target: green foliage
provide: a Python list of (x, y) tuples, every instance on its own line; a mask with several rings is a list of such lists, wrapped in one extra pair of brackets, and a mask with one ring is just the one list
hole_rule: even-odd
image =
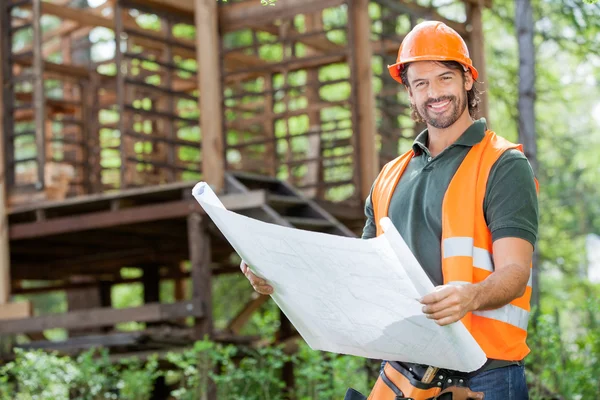
[(527, 368), (533, 373), (529, 375), (532, 399), (542, 399), (549, 392), (558, 393), (566, 399), (595, 399), (600, 398), (600, 332), (597, 328), (596, 314), (600, 308), (600, 302), (597, 295), (585, 301), (579, 311), (566, 321), (565, 313), (560, 313), (557, 308), (554, 314), (542, 314), (536, 323), (530, 325), (530, 335), (529, 344), (533, 349), (532, 353), (526, 360)]
[(366, 377), (365, 360), (357, 357), (331, 355), (312, 350), (305, 344), (300, 344), (300, 351), (294, 356), (285, 355), (282, 346), (259, 347), (255, 349), (218, 344), (208, 340), (197, 341), (193, 347), (184, 351), (167, 353), (163, 361), (169, 365), (159, 371), (159, 359), (154, 355), (144, 362), (133, 358), (111, 363), (106, 350), (88, 351), (75, 358), (39, 351), (29, 351), (17, 350), (15, 360), (0, 368), (0, 399), (33, 400), (56, 400), (69, 399), (92, 400), (106, 399), (145, 400), (151, 397), (154, 381), (162, 376), (171, 389), (171, 397), (180, 400), (200, 400), (211, 386), (215, 386), (219, 399), (279, 400), (284, 398), (285, 386), (282, 376), (284, 365), (289, 362), (295, 367), (296, 398), (304, 400), (330, 399), (342, 396), (348, 385), (366, 392), (370, 383)]

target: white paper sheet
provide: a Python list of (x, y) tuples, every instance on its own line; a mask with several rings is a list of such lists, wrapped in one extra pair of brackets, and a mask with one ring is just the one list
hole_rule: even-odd
[(385, 233), (377, 238), (365, 240), (294, 229), (260, 221), (226, 210), (208, 185), (201, 181), (193, 189), (194, 196), (237, 252), (247, 263), (255, 274), (268, 280), (275, 290), (272, 297), (311, 348), (321, 350), (370, 358), (411, 362), (470, 372), (482, 366), (486, 360), (485, 354), (461, 322), (442, 327), (426, 318), (417, 299), (435, 289), (402, 238), (389, 219), (381, 220)]

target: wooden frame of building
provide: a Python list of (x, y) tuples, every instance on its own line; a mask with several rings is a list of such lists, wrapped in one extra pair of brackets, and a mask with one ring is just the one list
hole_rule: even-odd
[[(274, 223), (350, 236), (360, 233), (363, 221), (362, 207), (380, 167), (412, 139), (419, 127), (410, 122), (404, 89), (390, 79), (385, 66), (394, 62), (403, 35), (422, 19), (441, 19), (465, 37), (484, 82), (485, 72), (481, 18), (483, 3), (473, 0), (453, 3), (451, 14), (463, 14), (466, 25), (443, 16), (447, 12), (406, 0), (277, 0), (275, 6), (263, 6), (259, 0), (224, 2), (212, 0), (108, 0), (98, 8), (74, 9), (61, 0), (6, 0), (1, 10), (0, 31), (2, 36), (1, 91), (0, 177), (0, 247), (0, 305), (1, 333), (29, 333), (33, 337), (51, 326), (68, 329), (76, 346), (85, 346), (85, 333), (91, 338), (88, 344), (123, 343), (127, 339), (109, 332), (115, 324), (131, 320), (146, 321), (150, 326), (194, 316), (194, 326), (182, 326), (191, 341), (205, 335), (239, 342), (242, 327), (269, 297), (253, 297), (223, 331), (216, 332), (211, 315), (211, 276), (239, 271), (230, 261), (232, 251), (189, 194), (198, 179), (210, 182), (230, 209)], [(58, 290), (70, 292), (69, 313), (32, 317), (30, 303), (11, 303), (11, 295)], [(130, 310), (111, 309), (110, 288), (117, 283), (143, 282), (146, 305)], [(180, 286), (175, 304), (160, 304), (157, 287), (162, 279), (191, 280), (192, 296), (186, 299)], [(124, 266), (137, 266), (145, 272), (142, 278), (123, 279), (118, 272)], [(44, 287), (26, 288), (21, 283), (28, 280), (49, 281)], [(41, 15), (52, 16), (56, 26), (49, 29), (41, 25)], [(72, 55), (82, 49), (92, 55), (82, 62)], [(291, 328), (283, 321), (281, 338), (290, 337)], [(27, 31), (29, 39), (16, 49), (15, 42)], [(190, 261), (191, 271), (182, 271), (181, 262)], [(141, 16), (150, 16), (156, 23), (148, 25)]]

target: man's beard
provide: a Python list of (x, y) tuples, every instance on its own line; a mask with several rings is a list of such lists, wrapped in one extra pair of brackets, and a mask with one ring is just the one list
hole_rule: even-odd
[[(449, 127), (455, 123), (460, 118), (466, 107), (466, 95), (459, 97), (453, 96), (444, 96), (437, 98), (428, 100), (420, 106), (416, 110), (423, 121), (424, 122), (433, 127), (440, 129), (444, 129)], [(441, 115), (435, 115), (427, 106), (432, 103), (442, 102), (442, 101), (450, 100), (450, 110), (448, 110)], [(412, 107), (414, 110), (414, 105)]]

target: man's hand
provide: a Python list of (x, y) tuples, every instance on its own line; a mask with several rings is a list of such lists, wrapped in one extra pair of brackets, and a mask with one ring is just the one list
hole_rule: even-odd
[(427, 318), (433, 319), (438, 325), (442, 326), (450, 324), (460, 320), (469, 312), (476, 309), (475, 301), (476, 293), (475, 287), (471, 284), (457, 286), (451, 285), (438, 286), (434, 292), (423, 297), (420, 302), (425, 305), (422, 310), (426, 314)]
[(255, 291), (261, 294), (265, 295), (269, 295), (273, 293), (273, 290), (272, 286), (268, 285), (266, 281), (252, 273), (247, 264), (242, 260), (240, 266), (241, 270), (250, 282)]

